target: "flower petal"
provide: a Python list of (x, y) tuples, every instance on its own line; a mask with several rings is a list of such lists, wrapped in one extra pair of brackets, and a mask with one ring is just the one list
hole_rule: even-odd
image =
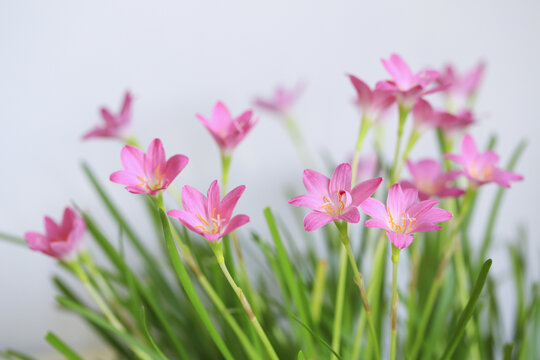
[(220, 211), (224, 219), (229, 219), (239, 199), (245, 190), (246, 187), (243, 185), (241, 185), (232, 190), (227, 194), (225, 196), (222, 201), (220, 205)]
[(314, 210), (320, 210), (323, 203), (320, 197), (309, 194), (305, 194), (307, 195), (302, 195), (292, 198), (289, 200), (289, 204), (293, 205), (294, 206), (300, 206), (307, 207)]
[(184, 210), (196, 216), (199, 214), (206, 217), (207, 212), (206, 208), (207, 200), (205, 196), (196, 189), (190, 186), (186, 185), (182, 188), (182, 203)]
[(220, 236), (224, 236), (228, 234), (241, 226), (242, 226), (249, 222), (250, 220), (249, 216), (241, 214), (233, 217), (228, 223), (224, 231)]
[(140, 149), (131, 145), (127, 145), (122, 148), (121, 155), (121, 160), (125, 170), (133, 172), (133, 173), (143, 175), (144, 173), (144, 156), (145, 158), (144, 152)]
[(343, 220), (348, 222), (351, 223), (358, 223), (360, 220), (360, 213), (356, 207), (351, 208), (340, 216), (338, 218), (339, 220)]
[(343, 164), (338, 165), (335, 170), (330, 181), (329, 189), (331, 193), (336, 193), (341, 190), (344, 190), (350, 193), (351, 189), (351, 168), (350, 164), (346, 163), (341, 163)]
[(373, 198), (369, 198), (360, 204), (361, 209), (368, 215), (374, 219), (381, 220), (379, 221), (386, 222), (387, 220), (387, 210), (384, 204), (378, 200)]
[(158, 166), (162, 172), (166, 166), (166, 157), (163, 145), (160, 139), (156, 138), (151, 142), (149, 146), (146, 154), (144, 163), (145, 173), (148, 177), (155, 177), (155, 173)]
[(411, 234), (404, 234), (392, 232), (386, 232), (387, 235), (392, 244), (399, 249), (403, 249), (407, 247), (412, 243), (414, 236)]
[(321, 227), (326, 225), (334, 220), (333, 217), (325, 213), (317, 211), (311, 211), (305, 216), (304, 221), (304, 227), (306, 231), (313, 231)]
[(352, 203), (354, 206), (358, 206), (368, 198), (373, 195), (383, 180), (381, 176), (373, 179), (367, 180), (359, 184), (353, 188), (351, 192), (352, 198)]
[(325, 176), (315, 171), (310, 169), (306, 169), (303, 173), (303, 183), (310, 194), (324, 196), (327, 194), (330, 180)]
[(189, 157), (182, 155), (175, 155), (167, 160), (165, 168), (163, 170), (165, 174), (165, 184), (169, 185), (184, 168), (185, 168), (189, 161)]

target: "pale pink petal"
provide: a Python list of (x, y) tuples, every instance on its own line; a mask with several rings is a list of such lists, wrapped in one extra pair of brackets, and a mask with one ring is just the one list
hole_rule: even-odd
[(228, 234), (238, 228), (244, 225), (250, 221), (250, 218), (246, 215), (237, 215), (232, 218), (231, 218), (226, 227), (224, 231), (220, 236), (224, 236)]
[(148, 148), (147, 152), (145, 156), (145, 161), (144, 165), (147, 176), (151, 176), (155, 177), (155, 173), (157, 168), (164, 169), (166, 166), (166, 157), (164, 149), (161, 140), (156, 138), (150, 144)]
[(465, 194), (465, 191), (459, 188), (455, 187), (449, 187), (442, 189), (437, 195), (437, 196), (442, 197), (459, 197)]
[(373, 198), (369, 198), (360, 204), (361, 209), (368, 215), (374, 219), (377, 219), (382, 221), (386, 221), (387, 217), (387, 210), (384, 204), (378, 200)]
[(121, 170), (110, 175), (110, 181), (128, 186), (137, 186), (140, 184), (145, 183), (134, 173), (129, 171)]
[(423, 214), (418, 218), (418, 222), (433, 223), (433, 224), (450, 220), (452, 218), (452, 214), (449, 212), (443, 209), (439, 208), (431, 208), (431, 209)]
[(513, 181), (519, 181), (524, 180), (522, 176), (511, 172), (500, 169), (497, 168), (494, 172), (493, 175), (493, 181), (499, 185), (505, 187), (509, 188), (510, 186), (510, 182)]
[(412, 224), (409, 230), (410, 233), (422, 232), (437, 231), (441, 229), (441, 226), (439, 225), (427, 222), (422, 222), (418, 223)]
[(303, 182), (305, 186), (309, 193), (316, 195), (324, 196), (328, 191), (329, 184), (330, 180), (325, 176), (315, 171), (310, 169), (306, 169), (303, 173)]
[(207, 212), (208, 218), (212, 218), (212, 213), (219, 209), (221, 200), (220, 194), (220, 190), (217, 179), (216, 181), (215, 179), (211, 184), (207, 192)]
[(119, 118), (119, 121), (120, 125), (125, 125), (129, 123), (131, 118), (131, 110), (132, 96), (131, 94), (128, 90), (125, 94), (124, 100)]
[(136, 194), (148, 194), (153, 195), (158, 192), (159, 192), (159, 189), (154, 190), (150, 190), (146, 187), (145, 186), (133, 185), (129, 185), (124, 188), (130, 192)]
[(34, 232), (28, 232), (24, 234), (25, 239), (28, 244), (30, 248), (30, 249), (43, 252), (50, 252), (49, 242), (49, 238), (44, 235)]
[(472, 137), (468, 134), (466, 134), (463, 139), (462, 143), (461, 148), (462, 153), (461, 154), (464, 159), (473, 159), (478, 155), (478, 151), (475, 143)]
[(317, 211), (311, 211), (305, 216), (304, 221), (304, 227), (306, 231), (313, 231), (321, 227), (326, 225), (334, 220), (333, 217), (325, 213)]
[(292, 198), (288, 201), (290, 205), (296, 206), (300, 206), (307, 207), (314, 210), (320, 210), (322, 205), (323, 205), (323, 202), (320, 197), (314, 195), (308, 194), (304, 195), (302, 195)]
[(231, 115), (228, 109), (225, 104), (220, 101), (216, 103), (213, 109), (212, 116), (212, 120), (214, 128), (219, 128), (225, 130), (231, 122)]
[(410, 68), (400, 56), (396, 54), (392, 54), (389, 60), (381, 59), (383, 65), (387, 71), (396, 83), (400, 86), (407, 87), (411, 85), (412, 74)]
[(165, 184), (169, 185), (181, 171), (185, 168), (189, 161), (188, 157), (181, 155), (175, 155), (168, 159), (164, 170), (165, 176)]
[(392, 244), (399, 249), (403, 249), (407, 247), (412, 243), (413, 239), (413, 235), (411, 234), (403, 234), (392, 232), (386, 232), (387, 235)]
[(220, 205), (220, 210), (222, 215), (225, 219), (229, 219), (239, 199), (245, 190), (246, 187), (243, 185), (241, 185), (232, 190), (227, 194), (225, 196), (222, 201)]
[(121, 155), (121, 160), (125, 170), (127, 170), (137, 174), (144, 174), (144, 161), (145, 155), (143, 151), (136, 147), (131, 145), (127, 145), (122, 148)]
[(416, 102), (412, 108), (411, 112), (415, 123), (420, 124), (425, 124), (433, 119), (433, 109), (431, 105), (425, 100), (420, 98)]
[(352, 203), (354, 206), (358, 206), (368, 198), (373, 195), (383, 180), (381, 176), (377, 178), (371, 179), (363, 182), (354, 187), (351, 192), (352, 198)]
[(379, 228), (387, 230), (391, 230), (388, 228), (388, 224), (387, 222), (380, 219), (373, 218), (366, 221), (364, 225), (369, 228)]
[(186, 185), (182, 188), (182, 203), (183, 207), (187, 212), (195, 214), (200, 214), (204, 217), (207, 213), (206, 207), (207, 203), (207, 200), (205, 196), (196, 189), (190, 186)]
[[(444, 158), (455, 162), (465, 166), (465, 160), (461, 155), (453, 154), (444, 154)], [(463, 173), (462, 171), (461, 173)]]
[(360, 105), (365, 109), (371, 105), (372, 101), (372, 92), (367, 84), (366, 84), (361, 80), (353, 75), (348, 75), (349, 78), (356, 91), (357, 95), (357, 100)]
[(413, 205), (407, 209), (407, 214), (412, 218), (419, 218), (435, 206), (440, 201), (434, 200), (425, 200), (427, 201), (422, 201), (417, 203)]
[(358, 223), (360, 220), (360, 214), (357, 208), (355, 206), (337, 218), (340, 220), (344, 220), (350, 223)]
[(74, 227), (77, 216), (75, 212), (72, 208), (68, 207), (66, 207), (64, 211), (62, 221), (59, 227), (59, 229), (61, 234), (65, 234), (69, 233), (72, 228)]
[(44, 223), (46, 234), (48, 237), (55, 238), (60, 237), (60, 229), (59, 227), (54, 220), (47, 216), (45, 216), (44, 219)]
[(179, 209), (175, 210), (171, 210), (167, 212), (168, 216), (178, 219), (183, 225), (192, 231), (202, 235), (203, 233), (202, 229), (197, 227), (201, 225), (201, 220), (197, 217), (191, 213), (184, 210)]
[(344, 163), (337, 166), (334, 172), (330, 181), (329, 189), (331, 193), (335, 193), (341, 190), (350, 191), (351, 189), (351, 167), (349, 163)]

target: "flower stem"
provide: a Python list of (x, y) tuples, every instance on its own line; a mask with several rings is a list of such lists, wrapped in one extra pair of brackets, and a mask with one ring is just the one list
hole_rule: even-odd
[(336, 223), (340, 233), (343, 246), (345, 249), (351, 266), (353, 270), (355, 282), (359, 289), (362, 301), (366, 315), (370, 332), (374, 346), (375, 350), (376, 358), (380, 360), (380, 352), (377, 335), (375, 329), (373, 322), (370, 308), (365, 290), (365, 287), (363, 275), (360, 272), (350, 244), (350, 242), (347, 230), (347, 224), (340, 224)]
[(402, 171), (405, 163), (411, 151), (416, 143), (420, 138), (422, 134), (421, 132), (415, 129), (414, 128), (410, 135), (408, 140), (404, 151), (401, 157), (401, 162), (400, 160), (395, 176), (397, 180), (400, 176)]
[(391, 330), (390, 353), (390, 360), (395, 360), (396, 355), (397, 335), (397, 307), (398, 303), (397, 280), (397, 265), (398, 267), (400, 249), (392, 245), (392, 261), (393, 265), (392, 278), (392, 292), (391, 309), (392, 317)]
[[(345, 290), (345, 286), (347, 275), (347, 252), (345, 247), (341, 247), (340, 255), (339, 268), (338, 285), (336, 297), (336, 306), (333, 324), (332, 339), (332, 348), (334, 352), (339, 354), (341, 338), (341, 333), (343, 313), (344, 300)], [(333, 360), (337, 358), (333, 354), (331, 358)]]
[(399, 107), (399, 120), (397, 138), (394, 156), (392, 168), (390, 177), (390, 181), (389, 186), (392, 186), (397, 180), (397, 171), (399, 159), (400, 150), (404, 129), (405, 123), (410, 110), (410, 108), (400, 104)]
[(364, 139), (372, 125), (374, 122), (365, 116), (362, 116), (361, 122), (357, 138), (355, 149), (351, 166), (352, 168), (352, 186), (356, 185), (356, 180), (358, 168), (358, 163)]
[(280, 360), (259, 322), (255, 314), (252, 310), (251, 306), (248, 300), (245, 296), (242, 290), (236, 283), (229, 271), (225, 263), (225, 259), (223, 253), (222, 242), (221, 241), (214, 243), (210, 243), (211, 247), (215, 254), (219, 265), (228, 282), (236, 294), (255, 329), (266, 349), (271, 359), (276, 360)]
[(284, 123), (289, 134), (293, 142), (296, 147), (300, 157), (305, 167), (312, 168), (314, 164), (313, 159), (312, 159), (306, 143), (298, 126), (296, 122), (293, 117), (289, 115), (284, 115)]

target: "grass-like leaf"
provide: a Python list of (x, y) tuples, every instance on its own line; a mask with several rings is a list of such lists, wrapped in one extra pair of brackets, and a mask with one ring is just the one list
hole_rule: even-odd
[(83, 358), (79, 355), (52, 332), (48, 332), (45, 338), (47, 342), (63, 355), (69, 360), (82, 360)]

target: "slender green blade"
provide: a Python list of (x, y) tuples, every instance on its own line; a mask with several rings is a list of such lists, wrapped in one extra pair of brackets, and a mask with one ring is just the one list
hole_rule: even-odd
[(36, 359), (28, 355), (22, 353), (18, 351), (10, 349), (8, 349), (5, 353), (1, 353), (0, 351), (0, 359), (2, 356), (6, 356), (6, 359), (11, 359), (30, 360), (36, 360)]
[(154, 349), (158, 354), (161, 358), (167, 360), (167, 358), (156, 343), (148, 329), (145, 313), (144, 307), (141, 307), (141, 316), (145, 333), (149, 341)]
[(12, 235), (0, 232), (0, 240), (3, 240), (14, 244), (23, 246), (27, 246), (27, 244), (25, 240), (24, 239), (17, 236)]
[(48, 332), (45, 338), (47, 342), (51, 345), (69, 360), (82, 360), (83, 358), (79, 355), (52, 332)]
[(492, 263), (492, 259), (488, 259), (484, 264), (479, 274), (468, 302), (459, 319), (458, 323), (451, 336), (443, 355), (442, 359), (450, 359), (458, 344), (464, 334), (467, 323), (473, 315), (476, 305), (485, 283)]
[(176, 245), (173, 240), (169, 222), (166, 214), (160, 209), (159, 211), (165, 239), (167, 243), (167, 247), (177, 275), (189, 299), (193, 305), (201, 320), (204, 324), (215, 343), (218, 347), (225, 358), (232, 360), (234, 359), (226, 345), (212, 322), (195, 289), (180, 257)]

